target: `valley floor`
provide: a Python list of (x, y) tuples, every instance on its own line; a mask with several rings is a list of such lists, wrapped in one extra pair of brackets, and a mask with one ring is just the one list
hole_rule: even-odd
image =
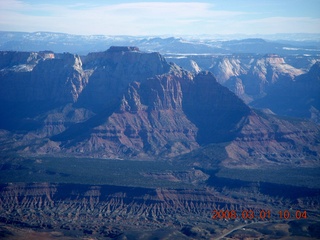
[[(319, 219), (320, 191), (316, 184), (308, 186), (312, 181), (318, 179), (318, 171), (314, 169), (277, 169), (283, 174), (268, 180), (257, 170), (241, 170), (236, 174), (230, 169), (203, 169), (164, 162), (122, 161), (116, 160), (38, 158), (14, 158), (3, 160), (0, 166), (0, 238), (9, 239), (23, 239), (27, 236), (34, 239), (193, 239), (316, 239), (320, 237), (320, 223)], [(296, 176), (296, 181), (291, 181), (288, 176)], [(64, 163), (68, 160), (68, 168)]]

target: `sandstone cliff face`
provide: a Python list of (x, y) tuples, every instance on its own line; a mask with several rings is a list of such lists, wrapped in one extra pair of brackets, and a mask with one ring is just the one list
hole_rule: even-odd
[[(246, 159), (251, 152), (259, 151), (259, 157), (253, 156), (252, 160), (258, 158), (272, 148), (271, 152), (282, 151), (290, 148), (292, 158), (298, 157), (301, 161), (318, 157), (318, 144), (316, 140), (319, 133), (319, 127), (307, 124), (294, 124), (290, 121), (265, 118), (255, 113), (234, 94), (225, 87), (221, 86), (210, 72), (201, 72), (195, 75), (173, 64), (169, 64), (159, 53), (141, 53), (137, 47), (114, 47), (104, 52), (90, 54), (84, 57), (68, 54), (33, 53), (28, 55), (22, 54), (21, 59), (13, 61), (18, 64), (28, 63), (27, 56), (37, 56), (36, 61), (29, 60), (35, 66), (23, 71), (17, 71), (11, 67), (5, 67), (1, 74), (1, 82), (3, 86), (0, 91), (1, 111), (4, 117), (1, 121), (1, 128), (5, 129), (1, 147), (3, 151), (19, 152), (23, 154), (53, 154), (113, 158), (127, 158), (150, 159), (175, 156), (192, 151), (210, 143), (230, 142), (227, 152), (230, 159), (237, 161)], [(283, 134), (283, 129), (297, 129), (294, 134), (285, 133), (287, 140), (284, 148), (281, 142), (282, 138), (273, 137)], [(241, 79), (235, 82), (242, 94)], [(266, 140), (269, 145), (261, 150), (260, 145)], [(298, 155), (304, 145), (309, 149)], [(280, 60), (270, 59), (270, 64)], [(244, 143), (249, 135), (250, 143)], [(275, 158), (287, 161), (276, 155)], [(19, 59), (19, 56), (11, 57), (13, 59)], [(238, 68), (239, 73), (245, 69)], [(307, 141), (301, 139), (313, 139)], [(311, 131), (305, 129), (310, 127)]]
[(255, 107), (262, 108), (269, 108), (277, 114), (281, 115), (285, 115), (303, 118), (308, 118), (312, 119), (316, 122), (318, 122), (316, 117), (313, 117), (313, 114), (317, 114), (320, 108), (320, 99), (319, 95), (320, 89), (320, 62), (316, 62), (311, 68), (310, 71), (295, 78), (294, 81), (283, 84), (278, 86), (274, 86), (269, 94), (263, 98), (255, 101), (251, 104)]
[(81, 96), (78, 102), (78, 105), (87, 107), (97, 111), (110, 107), (114, 107), (115, 104), (118, 104), (121, 97), (129, 84), (133, 82), (141, 82), (153, 76), (163, 74), (169, 71), (170, 66), (159, 53), (148, 53), (148, 54), (140, 52), (138, 48), (132, 47), (113, 47), (106, 51), (101, 53), (92, 53), (83, 58), (84, 64), (84, 69), (89, 69), (93, 72), (88, 85)]
[(15, 55), (16, 60), (10, 62), (11, 67), (3, 69), (0, 74), (0, 81), (3, 87), (0, 90), (0, 100), (2, 103), (0, 107), (1, 114), (4, 116), (1, 120), (1, 127), (12, 129), (26, 129), (30, 128), (30, 121), (34, 126), (42, 125), (34, 118), (49, 110), (70, 103), (76, 102), (81, 92), (87, 84), (90, 73), (82, 69), (82, 65), (80, 57), (72, 54), (61, 54), (57, 56), (52, 53), (44, 53), (29, 53), (26, 60), (26, 53), (11, 53), (5, 54), (4, 61), (6, 61), (6, 55)]
[(184, 59), (175, 58), (171, 58), (174, 62), (191, 71), (195, 71), (189, 64), (190, 61), (196, 62), (200, 69), (211, 71), (214, 75), (219, 83), (229, 88), (233, 92), (247, 103), (249, 103), (256, 99), (258, 99), (272, 92), (272, 86), (283, 86), (288, 82), (292, 82), (294, 78), (306, 72), (305, 66), (297, 66), (297, 59), (293, 59), (293, 57), (284, 57), (273, 54), (266, 55), (246, 54), (238, 54), (240, 55), (220, 56), (204, 56), (200, 57), (188, 56)]
[(212, 64), (211, 70), (215, 75), (220, 83), (224, 83), (234, 76), (239, 76), (247, 73), (248, 71), (249, 63), (247, 63), (241, 59), (235, 57), (233, 58), (223, 57), (225, 58), (219, 59)]
[(243, 79), (244, 84), (246, 87), (246, 94), (256, 97), (262, 96), (268, 92), (271, 86), (276, 85), (282, 84), (287, 81), (292, 81), (295, 77), (304, 73), (303, 71), (295, 68), (285, 63), (284, 59), (276, 55), (270, 55), (261, 59), (257, 59), (253, 61), (249, 70), (247, 74)]
[(245, 54), (239, 55), (234, 55), (227, 56), (187, 56), (182, 59), (170, 57), (173, 61), (190, 70), (194, 70), (187, 63), (191, 61), (196, 61), (202, 69), (207, 69), (212, 71), (218, 82), (227, 87), (246, 103), (255, 108), (267, 108), (276, 114), (301, 118), (310, 119), (315, 122), (319, 122), (319, 80), (319, 71), (317, 71), (319, 60), (316, 56), (279, 56), (274, 54), (264, 55)]
[(245, 89), (245, 93), (255, 99), (268, 93), (270, 88), (274, 85), (281, 84), (286, 81), (292, 81), (295, 77), (300, 75), (304, 73), (301, 69), (297, 69), (290, 65), (285, 62), (284, 58), (280, 57), (276, 55), (271, 55), (260, 58), (254, 58), (246, 65), (241, 64), (243, 68), (242, 72), (234, 72), (229, 76), (236, 76), (242, 79), (243, 87)]
[(80, 57), (78, 56), (66, 53), (57, 58), (39, 62), (32, 72), (30, 82), (28, 85), (33, 88), (26, 91), (30, 94), (26, 99), (28, 101), (47, 101), (62, 104), (64, 104), (76, 101), (86, 84), (88, 80), (88, 74), (83, 71), (82, 67), (82, 63)]
[(31, 71), (33, 68), (40, 60), (51, 59), (55, 58), (55, 54), (52, 52), (47, 51), (41, 52), (23, 52), (3, 51), (5, 52), (0, 52), (0, 60), (1, 58), (0, 64), (0, 68), (3, 70), (27, 71)]
[(187, 118), (182, 109), (182, 93), (180, 81), (184, 76), (171, 74), (154, 77), (142, 82), (135, 82), (131, 83), (123, 94), (120, 103), (114, 111), (97, 126), (93, 127), (86, 139), (75, 143), (72, 139), (69, 143), (76, 144), (65, 150), (69, 151), (74, 151), (78, 150), (83, 153), (90, 152), (94, 155), (106, 157), (124, 157), (128, 156), (141, 158), (150, 157), (150, 155), (159, 156), (171, 156), (187, 152), (199, 146), (196, 140), (197, 127)]
[[(88, 74), (83, 71), (80, 57), (78, 56), (66, 53), (56, 56), (52, 53), (15, 53), (10, 52), (6, 54), (3, 53), (2, 60), (3, 64), (8, 61), (7, 66), (9, 67), (3, 66), (1, 73), (1, 82), (4, 86), (1, 90), (1, 100), (9, 102), (46, 102), (64, 104), (71, 102), (75, 102), (88, 80)], [(11, 61), (6, 55), (13, 55)]]

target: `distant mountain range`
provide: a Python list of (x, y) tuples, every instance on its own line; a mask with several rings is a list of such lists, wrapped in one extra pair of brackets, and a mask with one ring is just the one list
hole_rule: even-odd
[[(1, 122), (0, 143), (2, 153), (17, 153), (25, 155), (44, 155), (136, 159), (149, 159), (175, 157), (205, 148), (220, 149), (207, 162), (203, 161), (197, 164), (233, 166), (260, 166), (272, 164), (307, 165), (319, 165), (319, 125), (305, 120), (287, 119), (261, 111), (252, 110), (237, 96), (219, 83), (212, 73), (205, 71), (193, 73), (167, 61), (161, 54), (154, 52), (144, 52), (135, 47), (112, 47), (103, 52), (94, 52), (84, 56), (67, 53), (55, 53), (50, 51), (34, 52), (20, 52), (4, 51), (0, 53), (0, 104)], [(264, 73), (265, 62), (271, 65), (280, 61), (282, 68), (288, 70), (277, 57), (268, 56), (260, 60), (253, 60), (252, 67), (239, 69), (253, 75)], [(307, 74), (318, 76), (317, 64)], [(291, 70), (287, 73), (301, 76), (300, 82), (304, 81), (302, 73)], [(267, 80), (277, 78), (267, 74)], [(218, 155), (225, 156), (221, 159), (217, 159)]]
[(85, 55), (91, 52), (104, 51), (112, 46), (138, 46), (143, 51), (156, 51), (162, 54), (170, 53), (179, 54), (229, 54), (242, 53), (265, 54), (309, 54), (316, 55), (320, 53), (320, 39), (319, 35), (314, 36), (298, 35), (292, 35), (292, 40), (288, 40), (286, 35), (279, 35), (272, 37), (278, 39), (285, 39), (283, 40), (264, 40), (261, 38), (245, 39), (243, 35), (240, 40), (218, 40), (222, 37), (214, 38), (208, 36), (179, 38), (175, 37), (152, 37), (148, 36), (144, 37), (122, 36), (90, 35), (74, 35), (61, 33), (43, 32), (26, 33), (24, 32), (8, 32), (0, 31), (0, 50), (23, 51), (41, 51), (50, 50), (59, 53), (68, 52)]

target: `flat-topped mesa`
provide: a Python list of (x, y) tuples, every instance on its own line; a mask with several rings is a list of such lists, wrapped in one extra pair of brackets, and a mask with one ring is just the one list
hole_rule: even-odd
[[(233, 93), (218, 83), (211, 72), (201, 72), (195, 75), (181, 69), (176, 65), (167, 62), (163, 56), (156, 52), (143, 52), (133, 47), (113, 47), (106, 51), (92, 53), (82, 57), (68, 53), (56, 54), (54, 59), (42, 59), (38, 53), (0, 52), (0, 128), (6, 130), (5, 135), (0, 136), (0, 151), (16, 152), (20, 154), (48, 154), (53, 155), (104, 158), (145, 159), (167, 158), (187, 153), (213, 143), (210, 154), (204, 153), (209, 163), (195, 162), (198, 166), (221, 164), (215, 159), (216, 151), (225, 166), (264, 166), (264, 164), (294, 164), (297, 159), (302, 164), (319, 165), (319, 141), (320, 127), (316, 124), (285, 120), (265, 114), (254, 112)], [(313, 83), (319, 80), (319, 65), (314, 65), (312, 76), (307, 75), (296, 81), (299, 86), (291, 89), (299, 89), (312, 94), (305, 98), (301, 98), (302, 94), (296, 92), (298, 99), (316, 99), (318, 86)], [(256, 58), (251, 76), (265, 75), (269, 66), (264, 59)], [(28, 71), (23, 72), (14, 66), (32, 64)], [(320, 109), (314, 100), (307, 110), (312, 106), (316, 109), (313, 114)], [(312, 82), (311, 87), (303, 87), (307, 78)], [(233, 69), (226, 64), (226, 70)], [(285, 101), (280, 99), (277, 104)], [(303, 105), (296, 101), (297, 106)], [(238, 66), (236, 60), (233, 66)]]
[[(109, 76), (111, 72), (116, 71), (115, 75), (119, 76), (126, 75), (130, 76), (135, 75), (138, 73), (143, 75), (147, 74), (149, 78), (150, 77), (155, 75), (159, 75), (169, 71), (170, 67), (170, 64), (166, 62), (165, 58), (157, 52), (144, 52), (140, 51), (138, 47), (130, 46), (111, 46), (109, 49), (103, 52), (94, 52), (90, 53), (86, 56), (81, 57), (84, 69), (91, 69), (102, 68), (107, 69), (103, 71), (109, 71)], [(129, 72), (134, 70), (134, 72), (129, 73)], [(127, 70), (127, 73), (122, 72)]]
[(132, 46), (112, 46), (106, 51), (109, 52), (134, 52), (132, 51), (138, 52), (140, 51), (138, 47)]

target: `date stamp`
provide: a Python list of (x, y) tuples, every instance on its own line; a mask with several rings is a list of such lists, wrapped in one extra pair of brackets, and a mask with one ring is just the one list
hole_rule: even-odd
[(254, 211), (255, 210), (250, 209), (246, 209), (241, 211), (240, 212), (235, 210), (213, 210), (212, 213), (212, 219), (216, 220), (223, 219), (233, 220), (237, 219), (248, 220), (255, 220), (253, 219), (260, 220), (280, 220), (285, 219), (283, 220), (303, 219), (307, 219), (308, 217), (307, 211), (295, 210), (280, 210), (276, 213), (272, 213), (271, 210), (266, 210), (262, 209)]

